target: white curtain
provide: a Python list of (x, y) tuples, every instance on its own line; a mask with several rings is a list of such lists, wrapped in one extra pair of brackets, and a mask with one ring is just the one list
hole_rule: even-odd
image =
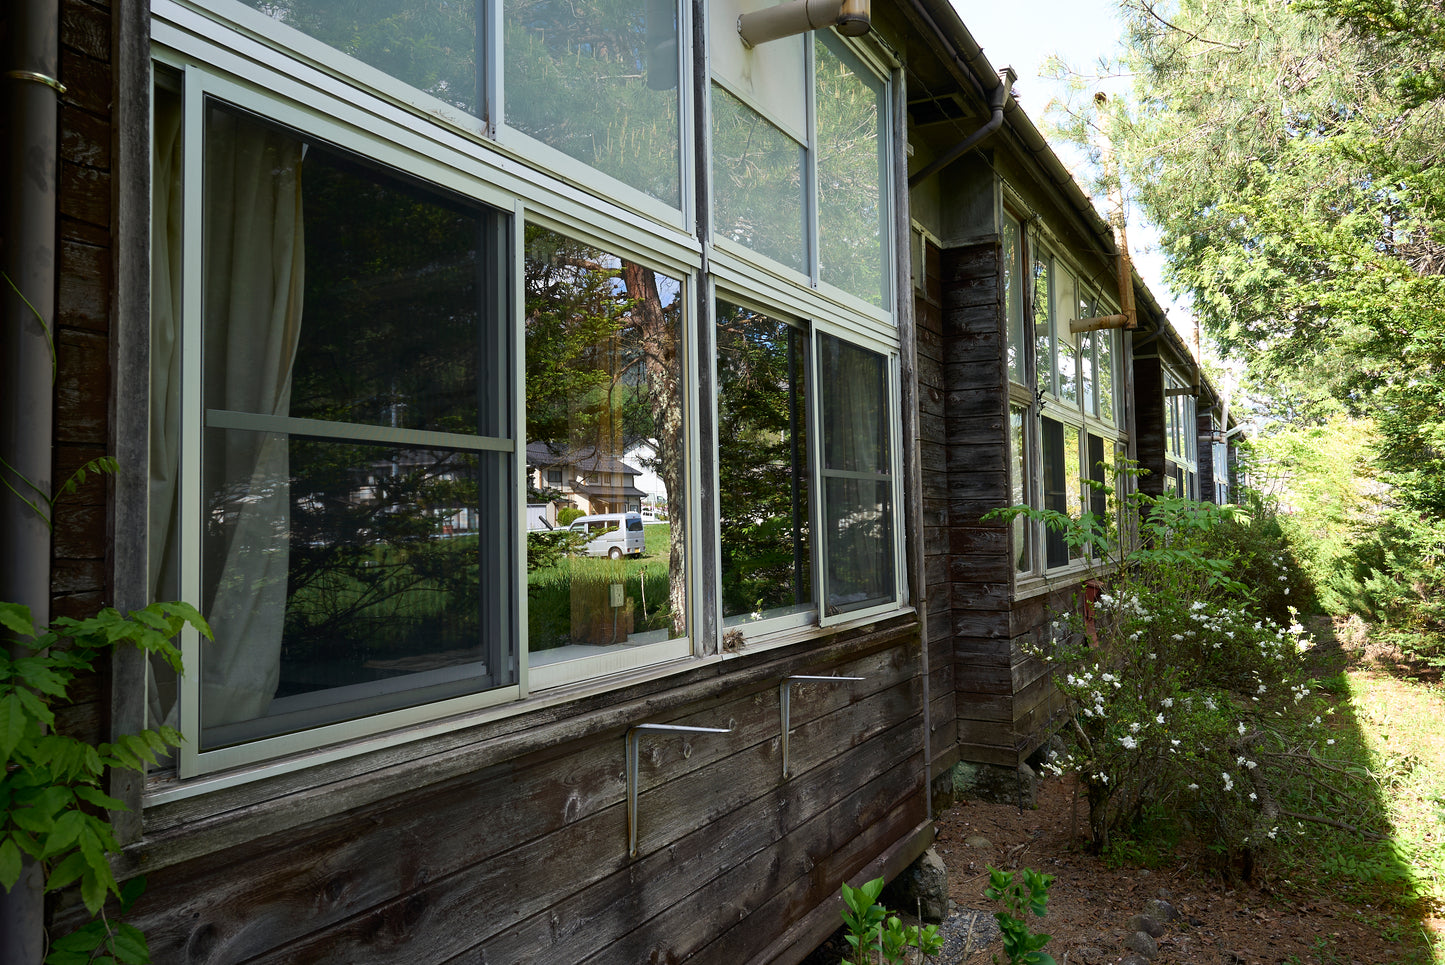
[[(304, 267), (300, 141), (228, 112), (213, 109), (207, 116), (204, 267), (204, 395), (207, 408), (285, 417), (289, 415), (292, 372), (301, 326)], [(216, 639), (203, 648), (201, 702), (202, 728), (264, 716), (277, 689), (289, 570), (290, 488), (287, 434), (236, 430), (210, 430), (206, 439), (204, 476), (209, 527), (224, 519), (219, 534), (206, 536), (206, 612)]]
[[(239, 116), (216, 108), (208, 112), (205, 136), (204, 251), (182, 253), (181, 113), (175, 98), (157, 98), (152, 257), (153, 272), (150, 496), (151, 584), (153, 594), (176, 593), (175, 550), (180, 526), (205, 526), (203, 608), (216, 637), (201, 648), (201, 716), (205, 728), (264, 715), (276, 691), (287, 594), (290, 487), (288, 437), (283, 433), (211, 429), (205, 435), (203, 520), (177, 520), (175, 509), (179, 466), (182, 257), (203, 259), (204, 408), (283, 417), (289, 414), (291, 376), (300, 331), (304, 274), (300, 141)], [(163, 677), (152, 689), (151, 718), (175, 723), (173, 689)]]

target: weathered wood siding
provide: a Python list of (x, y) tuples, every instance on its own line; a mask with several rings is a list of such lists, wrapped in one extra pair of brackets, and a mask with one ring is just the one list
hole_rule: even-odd
[(1196, 424), (1197, 476), (1201, 501), (1216, 502), (1215, 478), (1213, 452), (1213, 414), (1207, 410), (1196, 415)]
[(1139, 491), (1157, 497), (1163, 495), (1166, 472), (1167, 446), (1165, 419), (1164, 377), (1161, 360), (1157, 355), (1135, 358), (1133, 367), (1135, 398), (1135, 426), (1137, 454), (1140, 469), (1144, 471), (1138, 481)]
[(919, 411), (919, 440), (928, 614), (930, 678), (929, 726), (933, 753), (931, 778), (941, 773), (957, 761), (954, 638), (950, 568), (951, 532), (949, 525), (949, 482), (945, 395), (942, 283), (942, 251), (925, 239), (920, 270), (922, 285), (914, 290)]
[(957, 722), (957, 758), (998, 764), (1015, 757), (1013, 723), (1018, 709), (1014, 650), (1009, 629), (1012, 588), (1008, 527), (997, 521), (983, 522), (983, 514), (1011, 503), (1007, 469), (1007, 394), (1004, 325), (997, 242), (948, 249), (942, 253), (942, 325), (948, 515), (948, 576), (951, 586), (954, 680)]
[[(148, 887), (133, 920), (146, 931), (157, 963), (345, 961), (588, 963), (797, 961), (836, 927), (837, 884), (864, 874), (897, 873), (930, 842), (920, 718), (922, 688), (916, 622), (905, 618), (803, 647), (742, 657), (670, 678), (665, 689), (640, 687), (614, 694), (613, 703), (580, 703), (577, 714), (540, 713), (478, 729), (475, 741), (410, 769), (411, 789), (351, 810), (329, 811), (327, 801), (345, 799), (347, 788), (262, 802), (242, 813), (202, 816), (191, 804), (175, 808), (190, 818), (169, 826), (164, 807), (153, 814), (147, 838), (126, 854), (127, 870), (148, 870)], [(734, 728), (729, 735), (645, 735), (640, 756), (640, 857), (628, 858), (624, 738), (628, 725), (645, 721)], [(789, 674), (835, 674), (866, 678), (849, 686), (794, 684), (790, 751), (794, 777), (782, 779), (778, 683)], [(281, 809), (295, 809), (295, 825), (247, 839), (237, 828), (286, 822)]]
[[(59, 169), (57, 187), (57, 273), (55, 341), (56, 363), (53, 478), (59, 485), (87, 461), (112, 452), (110, 411), (113, 272), (112, 109), (114, 94), (110, 3), (63, 0), (60, 5), (60, 80), (68, 89), (58, 102)], [(51, 600), (52, 616), (87, 617), (110, 601), (108, 478), (95, 474), (74, 493), (63, 497), (56, 507), (52, 545)], [(58, 726), (65, 732), (92, 739), (105, 739), (109, 714), (102, 677), (78, 680), (71, 692), (73, 703), (58, 712)]]

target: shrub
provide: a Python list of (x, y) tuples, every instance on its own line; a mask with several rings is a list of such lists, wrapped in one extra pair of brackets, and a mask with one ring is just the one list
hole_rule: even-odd
[[(1300, 710), (1313, 706), (1312, 687), (1301, 655), (1312, 644), (1282, 592), (1300, 572), (1285, 552), (1283, 536), (1263, 512), (1241, 518), (1234, 511), (1172, 497), (1155, 498), (1136, 493), (1125, 499), (1125, 531), (1139, 534), (1134, 545), (1122, 545), (1091, 515), (1078, 519), (1016, 506), (1000, 516), (1028, 515), (1063, 533), (1069, 543), (1095, 547), (1090, 597), (1056, 618), (1038, 652), (1055, 666), (1055, 680), (1066, 699), (1069, 751), (1046, 766), (1055, 771), (1075, 770), (1086, 793), (1094, 847), (1107, 851), (1114, 836), (1167, 814), (1247, 870), (1282, 832), (1281, 799), (1291, 774), (1329, 741), (1318, 716)], [(1284, 604), (1283, 621), (1265, 611)]]
[(577, 519), (586, 515), (581, 509), (571, 506), (567, 506), (558, 510), (557, 515), (557, 526), (564, 527), (568, 526)]

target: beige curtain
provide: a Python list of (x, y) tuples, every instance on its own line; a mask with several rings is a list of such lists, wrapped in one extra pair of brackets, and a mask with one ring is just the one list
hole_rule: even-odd
[[(173, 552), (179, 526), (205, 526), (203, 608), (216, 637), (204, 645), (201, 662), (201, 713), (203, 728), (264, 716), (276, 690), (287, 593), (290, 488), (287, 434), (208, 428), (204, 438), (204, 519), (179, 521), (175, 513), (179, 460), (181, 301), (180, 104), (163, 108), (158, 98), (154, 195), (151, 456), (151, 582), (157, 594), (177, 586)], [(283, 417), (289, 415), (291, 374), (300, 332), (304, 271), (300, 141), (233, 113), (212, 108), (205, 124), (204, 251), (183, 253), (203, 260), (204, 408)], [(155, 718), (175, 720), (174, 706), (163, 680), (151, 705)]]

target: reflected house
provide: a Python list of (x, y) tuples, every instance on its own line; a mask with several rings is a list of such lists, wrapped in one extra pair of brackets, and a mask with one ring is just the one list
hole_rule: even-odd
[[(561, 494), (555, 501), (579, 509), (586, 515), (640, 512), (643, 500), (650, 494), (636, 485), (636, 480), (644, 472), (616, 456), (603, 453), (591, 447), (557, 452), (546, 443), (530, 443), (526, 451), (530, 486), (540, 491), (555, 491)], [(555, 511), (550, 520), (555, 523)]]
[[(148, 879), (133, 914), (157, 962), (290, 961), (795, 964), (836, 928), (838, 883), (897, 876), (926, 850), (961, 763), (1001, 766), (1013, 778), (1059, 719), (1050, 670), (1031, 647), (1085, 579), (1089, 560), (1039, 528), (984, 519), (1001, 505), (1107, 513), (1087, 485), (1123, 457), (1157, 468), (1145, 486), (1224, 495), (1229, 419), (1137, 277), (1138, 329), (1076, 330), (1073, 321), (1122, 312), (1112, 237), (945, 0), (874, 0), (872, 35), (847, 37), (830, 28), (744, 47), (737, 22), (768, 0), (477, 1), (153, 0), (66, 6), (59, 80), (73, 92), (44, 108), (61, 126), (54, 144), (25, 144), (26, 157), (56, 156), (59, 237), (5, 239), (10, 250), (54, 251), (56, 393), (45, 339), (33, 339), (35, 378), (0, 385), (10, 411), (54, 411), (35, 479), (110, 452), (121, 458), (113, 485), (74, 493), (34, 546), (0, 526), (8, 557), (49, 564), (50, 587), (20, 601), (67, 617), (179, 597), (206, 613), (217, 639), (185, 636), (186, 674), (171, 677), (124, 652), (65, 719), (95, 741), (173, 721), (186, 738), (171, 760), (113, 791), (128, 805), (115, 874)], [(664, 507), (642, 559), (578, 558), (548, 529), (564, 504), (592, 515)], [(36, 906), (53, 935), (80, 922), (80, 901)], [(20, 32), (13, 4), (0, 6), (0, 34)], [(5, 204), (39, 180), (11, 176)]]

